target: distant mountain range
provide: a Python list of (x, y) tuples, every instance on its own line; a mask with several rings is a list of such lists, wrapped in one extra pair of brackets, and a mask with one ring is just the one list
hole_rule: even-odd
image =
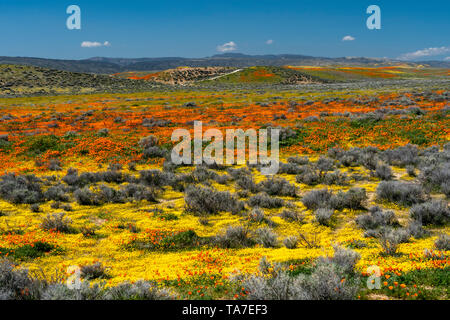
[(444, 61), (407, 62), (381, 58), (349, 57), (334, 58), (318, 57), (290, 54), (272, 55), (248, 55), (237, 53), (226, 53), (203, 58), (166, 57), (156, 58), (116, 58), (96, 57), (88, 59), (78, 60), (47, 59), (43, 58), (21, 57), (0, 57), (0, 64), (5, 64), (28, 65), (66, 71), (101, 74), (111, 74), (130, 71), (156, 71), (170, 69), (182, 66), (197, 67), (217, 66), (218, 67), (232, 67), (241, 68), (255, 66), (273, 66), (296, 65), (338, 65), (361, 66), (388, 66), (392, 65), (405, 64), (413, 66), (422, 65), (437, 68), (450, 68), (450, 62)]

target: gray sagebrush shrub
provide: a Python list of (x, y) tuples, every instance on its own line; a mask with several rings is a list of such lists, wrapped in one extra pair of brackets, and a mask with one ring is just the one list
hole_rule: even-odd
[(416, 220), (412, 220), (408, 225), (406, 229), (410, 235), (417, 239), (423, 238), (429, 235), (429, 232), (423, 228), (423, 226), (421, 222)]
[(274, 208), (278, 208), (282, 207), (285, 203), (283, 199), (278, 198), (269, 196), (269, 195), (263, 192), (262, 192), (249, 198), (248, 203), (251, 207), (256, 207), (269, 208), (267, 209)]
[(83, 187), (83, 188), (75, 190), (73, 194), (75, 199), (80, 205), (84, 205), (95, 206), (101, 205), (104, 203), (104, 199), (98, 194), (92, 191), (87, 187)]
[(346, 192), (339, 191), (339, 192), (331, 197), (329, 206), (337, 210), (341, 210), (346, 208), (349, 209), (364, 209), (367, 198), (366, 190), (364, 188), (356, 187), (352, 187)]
[(211, 188), (192, 185), (189, 185), (185, 192), (185, 196), (186, 210), (198, 214), (216, 214), (222, 211), (230, 212), (236, 214), (243, 210), (244, 207), (244, 203), (240, 201), (233, 195), (232, 195), (227, 191), (217, 191)]
[(47, 200), (51, 200), (65, 202), (69, 201), (69, 196), (67, 195), (68, 189), (69, 188), (61, 184), (53, 186), (52, 186), (45, 191), (44, 195)]
[(296, 197), (297, 187), (289, 182), (283, 178), (277, 177), (272, 177), (260, 182), (257, 186), (258, 190), (266, 193), (273, 196), (285, 196)]
[(267, 220), (265, 216), (264, 211), (259, 208), (255, 207), (248, 213), (248, 218), (251, 222), (260, 223), (261, 223)]
[(415, 205), (410, 209), (410, 216), (414, 219), (421, 222), (424, 225), (444, 225), (450, 221), (450, 210), (448, 205), (446, 201), (442, 200), (432, 200), (427, 202)]
[(298, 243), (298, 238), (295, 236), (288, 236), (283, 240), (283, 244), (286, 248), (291, 249), (295, 249), (297, 247)]
[(376, 236), (383, 250), (384, 254), (388, 255), (392, 255), (396, 254), (399, 244), (403, 243), (408, 241), (410, 235), (408, 231), (403, 229), (397, 229), (385, 227), (377, 232)]
[(302, 199), (303, 204), (309, 209), (314, 210), (318, 209), (319, 208), (326, 208), (330, 206), (330, 201), (332, 196), (332, 192), (327, 189), (321, 189), (319, 190), (313, 190), (305, 194)]
[(33, 175), (25, 175), (17, 176), (13, 174), (8, 174), (0, 177), (0, 197), (9, 202), (16, 204), (32, 204), (42, 202), (44, 199), (44, 195), (42, 191), (41, 186), (42, 181), (38, 178)]
[(146, 200), (150, 202), (156, 202), (157, 192), (155, 188), (147, 187), (140, 184), (130, 183), (123, 186), (121, 186), (120, 192), (130, 199), (132, 200), (139, 201)]
[(100, 262), (94, 262), (94, 263), (81, 266), (80, 269), (80, 274), (83, 279), (88, 280), (100, 279), (104, 278), (108, 278), (107, 272), (107, 268), (103, 266), (104, 265)]
[(47, 285), (42, 291), (40, 299), (43, 300), (102, 300), (104, 299), (104, 292), (105, 290), (103, 284), (96, 283), (91, 285), (88, 281), (81, 281), (78, 288), (70, 288), (64, 283), (52, 283)]
[(437, 240), (435, 241), (434, 246), (435, 246), (437, 250), (446, 251), (450, 250), (450, 236), (446, 234), (441, 234)]
[(328, 226), (330, 225), (332, 216), (334, 212), (334, 210), (326, 208), (319, 208), (314, 212), (315, 220), (321, 225)]
[(390, 166), (384, 163), (378, 163), (376, 166), (374, 174), (374, 176), (379, 178), (382, 180), (390, 180), (394, 177), (393, 176), (392, 170)]
[(351, 274), (353, 271), (357, 263), (361, 257), (359, 253), (353, 250), (344, 248), (336, 245), (333, 246), (334, 252), (333, 256), (329, 257), (319, 257), (316, 262), (320, 264), (326, 263), (330, 263), (335, 264), (339, 268), (342, 273)]
[(304, 215), (294, 210), (285, 209), (278, 215), (283, 219), (287, 221), (302, 222), (303, 222), (304, 218)]
[(127, 282), (121, 283), (116, 286), (109, 288), (105, 294), (104, 297), (105, 300), (170, 300), (175, 298), (174, 294), (168, 290), (163, 288), (158, 287), (157, 283), (146, 281), (141, 280), (134, 283)]
[(262, 228), (260, 228), (256, 230), (255, 231), (255, 241), (259, 244), (266, 248), (273, 248), (278, 246), (277, 234), (273, 231), (273, 229), (266, 227)]
[(41, 224), (41, 228), (45, 230), (52, 230), (58, 232), (66, 233), (71, 231), (71, 226), (72, 220), (64, 215), (66, 214), (61, 212), (62, 213), (47, 214), (42, 220)]
[(16, 269), (14, 265), (8, 260), (4, 259), (5, 260), (0, 260), (0, 300), (18, 300), (39, 299), (39, 284), (35, 281), (29, 276), (28, 270), (24, 269)]
[(299, 183), (303, 183), (311, 186), (320, 183), (321, 179), (321, 178), (317, 172), (311, 168), (306, 166), (305, 168), (301, 170), (299, 174), (296, 175), (296, 182)]
[(382, 181), (378, 186), (376, 190), (377, 197), (382, 200), (386, 200), (395, 203), (401, 204), (407, 206), (411, 206), (411, 205), (424, 202), (426, 200), (427, 196), (421, 186), (417, 184), (413, 183), (402, 182), (396, 181)]
[(394, 226), (398, 225), (398, 221), (393, 211), (383, 211), (378, 205), (373, 207), (369, 208), (369, 214), (360, 215), (356, 218), (356, 222), (358, 226), (365, 230), (377, 229), (377, 228), (385, 226)]
[(212, 242), (216, 245), (223, 248), (235, 248), (250, 247), (254, 245), (255, 241), (251, 237), (248, 229), (242, 226), (229, 226), (218, 235), (213, 238)]
[(332, 263), (319, 263), (315, 268), (311, 275), (303, 278), (301, 284), (308, 296), (310, 300), (354, 300), (359, 289), (359, 287), (357, 279), (348, 279), (347, 275), (342, 273), (336, 265)]

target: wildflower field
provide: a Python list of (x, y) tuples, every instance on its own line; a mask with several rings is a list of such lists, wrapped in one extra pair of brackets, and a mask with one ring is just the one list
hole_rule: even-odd
[[(81, 296), (87, 299), (387, 299), (448, 299), (450, 238), (450, 120), (450, 90), (448, 82), (430, 83), (410, 80), (407, 85), (356, 85), (347, 87), (336, 85), (215, 87), (207, 81), (203, 86), (167, 88), (135, 93), (108, 93), (0, 98), (0, 281), (9, 273), (26, 279), (21, 287), (0, 289), (0, 296), (18, 299), (53, 299), (74, 297), (66, 282), (81, 281)], [(204, 130), (280, 128), (280, 162), (278, 175), (262, 176), (259, 165), (176, 165), (170, 161), (171, 135), (177, 127), (193, 131), (194, 120), (202, 121)], [(258, 70), (229, 76), (250, 83), (258, 76), (263, 84), (277, 75)], [(373, 73), (389, 79), (396, 76), (397, 69), (374, 68)], [(320, 75), (322, 68), (292, 67)], [(346, 68), (335, 68), (340, 77)]]

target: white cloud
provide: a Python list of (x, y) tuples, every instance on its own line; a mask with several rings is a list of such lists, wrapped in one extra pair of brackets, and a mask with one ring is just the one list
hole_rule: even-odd
[(98, 42), (84, 41), (81, 43), (81, 47), (86, 48), (92, 48), (105, 46), (108, 47), (111, 45), (110, 42), (106, 41), (104, 43)]
[(355, 38), (349, 35), (348, 35), (344, 37), (343, 36), (342, 41), (354, 41), (355, 39)]
[(216, 49), (220, 52), (228, 52), (237, 50), (237, 46), (235, 42), (231, 41), (222, 45), (218, 45)]
[(274, 40), (270, 39), (266, 41), (266, 44), (269, 45), (273, 44)]
[(423, 57), (434, 56), (442, 55), (447, 53), (450, 52), (450, 47), (446, 47), (444, 46), (442, 47), (437, 47), (427, 48), (413, 52), (404, 54), (399, 57), (398, 59), (403, 60), (411, 60), (421, 58)]

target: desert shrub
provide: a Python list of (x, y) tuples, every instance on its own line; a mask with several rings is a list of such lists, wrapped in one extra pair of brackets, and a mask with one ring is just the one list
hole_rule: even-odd
[(290, 276), (287, 272), (283, 271), (280, 265), (276, 264), (273, 268), (274, 271), (270, 273), (265, 270), (262, 275), (253, 275), (244, 279), (242, 282), (242, 286), (248, 294), (247, 294), (246, 298), (252, 300), (306, 300), (310, 298), (301, 285), (301, 278), (295, 278)]
[(132, 199), (136, 201), (146, 200), (150, 202), (156, 202), (157, 200), (156, 198), (157, 194), (156, 190), (153, 188), (144, 186), (140, 184), (130, 183), (121, 187), (121, 192), (127, 197)]
[(81, 266), (80, 269), (80, 274), (83, 279), (88, 280), (101, 279), (108, 278), (108, 276), (106, 272), (106, 267), (103, 266), (101, 262), (94, 262), (94, 263), (86, 265)]
[(260, 228), (256, 230), (255, 231), (255, 241), (259, 244), (266, 248), (268, 248), (277, 247), (278, 243), (277, 239), (277, 235), (271, 228), (265, 227), (264, 228)]
[(41, 180), (33, 175), (28, 175), (16, 176), (13, 174), (8, 174), (0, 177), (0, 196), (5, 200), (15, 204), (30, 204), (42, 202), (44, 199), (44, 195), (41, 189)]
[(255, 242), (250, 236), (248, 229), (241, 226), (228, 226), (222, 233), (218, 235), (213, 238), (213, 244), (223, 248), (236, 248), (249, 247), (253, 246)]
[(280, 213), (280, 217), (284, 219), (285, 220), (290, 221), (301, 222), (304, 220), (304, 216), (296, 211), (292, 210), (285, 209)]
[(30, 205), (30, 209), (31, 211), (36, 213), (39, 212), (40, 212), (40, 208), (39, 204), (35, 203)]
[(406, 230), (409, 232), (409, 236), (410, 235), (417, 239), (423, 238), (429, 235), (429, 232), (423, 228), (423, 226), (421, 222), (416, 220), (412, 220), (408, 225)]
[(14, 265), (10, 261), (6, 260), (0, 260), (0, 300), (23, 300), (34, 299), (39, 298), (39, 284), (32, 279), (26, 269), (16, 269)]
[(339, 191), (337, 194), (332, 196), (330, 200), (330, 207), (339, 210), (346, 208), (351, 209), (364, 209), (364, 204), (367, 199), (366, 191), (364, 188), (354, 187), (345, 192)]
[(167, 151), (157, 146), (152, 146), (154, 147), (149, 147), (145, 149), (144, 148), (143, 154), (144, 158), (162, 158), (166, 156), (167, 155)]
[(301, 183), (303, 183), (309, 185), (314, 185), (318, 184), (321, 180), (321, 178), (317, 172), (311, 168), (307, 167), (302, 169), (300, 173), (296, 176), (296, 182)]
[(229, 168), (227, 171), (227, 173), (235, 179), (237, 179), (242, 176), (252, 176), (252, 175), (251, 171), (247, 168), (240, 168), (236, 169), (232, 168)]
[(382, 153), (382, 157), (391, 165), (395, 165), (403, 167), (407, 165), (416, 165), (419, 160), (418, 156), (419, 150), (416, 145), (407, 144), (409, 145), (402, 146), (394, 149), (390, 149), (386, 150)]
[(45, 191), (44, 195), (47, 200), (51, 200), (58, 201), (66, 202), (69, 201), (69, 196), (65, 193), (69, 191), (68, 190), (64, 185), (59, 184), (59, 185), (52, 186)]
[(193, 177), (193, 181), (198, 182), (204, 182), (210, 180), (216, 180), (219, 175), (213, 171), (207, 169), (207, 168), (201, 166), (197, 166), (191, 173), (192, 177)]
[(426, 201), (426, 196), (423, 190), (420, 185), (412, 183), (408, 183), (396, 181), (382, 181), (378, 186), (376, 190), (377, 197), (380, 199), (408, 206), (419, 203)]
[(113, 170), (109, 169), (106, 171), (101, 173), (101, 180), (105, 182), (112, 183), (119, 183), (117, 184), (123, 183), (126, 179), (126, 177), (123, 172), (120, 171), (115, 169)]
[(346, 173), (342, 173), (341, 171), (337, 170), (335, 171), (326, 173), (323, 178), (323, 183), (329, 185), (339, 185), (343, 186), (348, 184), (348, 177)]
[(99, 129), (96, 134), (97, 136), (102, 137), (107, 137), (109, 134), (109, 129), (105, 128), (101, 128), (103, 129)]
[(244, 204), (228, 192), (215, 190), (207, 187), (202, 187), (191, 185), (186, 189), (185, 196), (186, 210), (192, 212), (199, 214), (216, 214), (222, 211), (227, 211), (236, 214), (243, 210)]
[(334, 168), (334, 162), (332, 159), (325, 157), (321, 156), (317, 162), (315, 164), (316, 167), (319, 171), (320, 176), (322, 176), (325, 172), (332, 171)]
[(433, 200), (420, 204), (414, 205), (410, 210), (410, 216), (414, 219), (420, 222), (425, 225), (444, 225), (450, 221), (450, 210), (446, 201), (440, 200)]
[(332, 209), (322, 208), (318, 208), (314, 213), (316, 221), (320, 224), (325, 226), (329, 226), (332, 216), (334, 212)]
[(441, 234), (437, 240), (435, 241), (434, 245), (436, 248), (437, 249), (442, 251), (446, 251), (450, 250), (450, 236), (446, 234)]
[(309, 277), (305, 277), (302, 282), (302, 286), (307, 293), (311, 300), (350, 300), (355, 298), (359, 288), (357, 280), (352, 281), (347, 279), (345, 274), (342, 273), (336, 265), (332, 263), (330, 264), (326, 264), (318, 264), (311, 275)]
[(128, 162), (128, 169), (131, 171), (136, 171), (136, 165), (138, 165), (134, 162), (130, 162), (129, 164)]
[(144, 170), (139, 172), (140, 175), (139, 180), (141, 183), (151, 187), (162, 188), (160, 187), (166, 186), (171, 184), (174, 178), (172, 174), (158, 170)]
[(359, 289), (359, 283), (357, 278), (353, 276), (353, 268), (359, 258), (359, 255), (348, 250), (342, 249), (335, 254), (335, 257), (318, 260), (310, 275), (301, 274), (296, 276), (293, 276), (286, 272), (280, 264), (270, 264), (265, 257), (261, 259), (259, 268), (260, 274), (246, 277), (242, 280), (242, 286), (248, 293), (246, 299), (257, 300), (343, 300), (354, 299)]
[(295, 249), (297, 246), (298, 242), (298, 238), (295, 236), (288, 236), (283, 240), (283, 244), (286, 248), (291, 249)]
[(398, 225), (398, 221), (393, 211), (383, 211), (380, 207), (376, 206), (370, 208), (368, 214), (358, 216), (356, 219), (358, 226), (365, 230), (370, 230), (379, 228), (385, 226), (394, 226)]
[(322, 189), (318, 190), (313, 190), (305, 194), (302, 200), (303, 203), (308, 209), (315, 210), (319, 208), (324, 208), (329, 207), (330, 202), (332, 195), (331, 191), (327, 189)]
[(280, 162), (279, 164), (279, 168), (278, 173), (281, 174), (285, 173), (286, 174), (298, 174), (301, 170), (296, 163), (290, 163), (292, 162), (284, 163)]
[(377, 232), (376, 236), (383, 250), (384, 254), (389, 255), (394, 255), (397, 251), (399, 243), (407, 242), (410, 236), (408, 231), (403, 229), (395, 229), (386, 227), (381, 229)]
[(295, 185), (291, 184), (283, 178), (277, 177), (272, 177), (260, 182), (257, 186), (258, 190), (266, 193), (270, 195), (286, 196), (295, 197), (297, 189)]
[(150, 135), (146, 137), (141, 139), (139, 142), (139, 145), (144, 149), (151, 147), (157, 146), (158, 144), (158, 139), (157, 137), (153, 135)]
[(254, 275), (245, 279), (242, 284), (243, 288), (248, 292), (246, 298), (252, 300), (306, 300), (310, 298), (299, 284), (299, 278), (294, 278), (285, 272), (278, 271), (269, 277), (265, 275), (260, 276)]
[(374, 175), (382, 180), (391, 180), (393, 176), (392, 170), (390, 166), (386, 164), (382, 163), (378, 163), (376, 166), (375, 170)]
[[(429, 189), (439, 191), (444, 184), (444, 190), (446, 184), (448, 185), (450, 180), (450, 161), (444, 159), (442, 163), (435, 163), (422, 167), (419, 176), (420, 181)], [(441, 191), (445, 193), (443, 189)], [(448, 195), (448, 190), (446, 194)]]
[(59, 232), (70, 232), (71, 230), (71, 225), (72, 221), (69, 217), (65, 217), (65, 213), (55, 213), (53, 214), (47, 214), (47, 216), (43, 218), (42, 222), (41, 223), (41, 228), (45, 230), (51, 230)]
[(415, 166), (411, 165), (407, 165), (406, 167), (406, 171), (409, 176), (412, 177), (416, 177)]
[(266, 220), (266, 218), (264, 214), (264, 211), (259, 208), (255, 208), (249, 212), (248, 217), (251, 222), (261, 223), (262, 222)]
[(236, 186), (244, 190), (247, 190), (254, 193), (258, 192), (258, 189), (252, 175), (242, 175), (236, 179)]
[(101, 202), (106, 203), (104, 202), (115, 203), (124, 203), (126, 202), (126, 198), (124, 194), (119, 190), (109, 187), (103, 184), (99, 185), (97, 195), (101, 198)]
[(442, 193), (445, 194), (449, 199), (450, 197), (450, 181), (445, 181), (447, 182), (443, 182), (440, 187)]
[(104, 173), (100, 172), (101, 173), (93, 172), (84, 172), (79, 175), (78, 174), (78, 170), (73, 168), (68, 168), (66, 175), (61, 179), (69, 185), (72, 186), (84, 187), (86, 185), (102, 181), (104, 178)]
[(309, 163), (309, 158), (305, 156), (304, 157), (300, 157), (296, 156), (297, 157), (290, 157), (287, 159), (288, 163), (291, 163), (299, 165), (305, 165)]
[(284, 204), (284, 200), (279, 198), (269, 196), (269, 195), (263, 192), (262, 192), (249, 198), (248, 203), (251, 207), (272, 208), (279, 208), (283, 206)]
[(360, 254), (355, 251), (338, 246), (333, 246), (334, 251), (334, 255), (331, 257), (322, 257), (318, 258), (317, 263), (321, 264), (322, 263), (330, 263), (335, 264), (339, 268), (341, 272), (348, 274), (352, 273), (357, 263), (361, 257)]
[(110, 300), (168, 300), (176, 298), (169, 290), (160, 288), (156, 283), (152, 282), (139, 280), (139, 281), (132, 283), (128, 282), (120, 283), (119, 285), (109, 288), (105, 294), (103, 299)]
[(70, 289), (66, 284), (60, 283), (52, 283), (47, 285), (42, 291), (41, 296), (41, 300), (102, 300), (105, 290), (103, 285), (97, 283), (92, 285), (87, 281), (80, 281), (80, 287), (75, 289)]
[(73, 194), (77, 202), (82, 205), (96, 206), (100, 205), (104, 203), (103, 198), (98, 194), (92, 191), (87, 187), (86, 187), (79, 189), (75, 190)]

